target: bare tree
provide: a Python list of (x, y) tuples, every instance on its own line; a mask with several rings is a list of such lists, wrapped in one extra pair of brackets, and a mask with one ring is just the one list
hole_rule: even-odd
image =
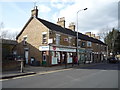
[(13, 33), (9, 33), (8, 39), (9, 38), (11, 40), (16, 40), (16, 36), (18, 35), (18, 31), (17, 31)]
[(105, 28), (101, 28), (103, 29), (99, 30), (98, 35), (99, 35), (101, 40), (104, 40), (107, 35), (109, 32), (110, 30), (111, 32), (111, 28), (109, 28), (108, 26)]
[(4, 30), (4, 23), (2, 21), (0, 24), (0, 39), (5, 39), (16, 40), (16, 37), (18, 33), (17, 31), (12, 33), (7, 31), (11, 31), (9, 30)]

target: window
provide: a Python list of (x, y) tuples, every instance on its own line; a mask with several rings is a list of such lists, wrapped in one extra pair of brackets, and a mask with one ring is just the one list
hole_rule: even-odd
[(82, 40), (78, 39), (78, 45), (80, 48), (81, 41)]
[(81, 47), (85, 47), (85, 42), (82, 42)]
[(43, 32), (42, 35), (42, 43), (45, 44), (47, 43), (47, 32)]
[(89, 41), (87, 41), (87, 47), (91, 47), (91, 42)]
[(23, 45), (26, 45), (27, 43), (27, 35), (25, 36), (23, 36)]
[(108, 50), (107, 49), (107, 47), (104, 47), (104, 51)]
[(60, 35), (58, 34), (56, 34), (56, 45), (60, 45)]
[(72, 39), (72, 37), (67, 38), (69, 39), (69, 45), (71, 45)]

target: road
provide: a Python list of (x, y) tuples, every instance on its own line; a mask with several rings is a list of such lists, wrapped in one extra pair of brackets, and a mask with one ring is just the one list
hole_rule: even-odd
[(23, 77), (11, 79), (3, 81), (2, 80), (2, 84), (3, 88), (118, 88), (118, 65), (116, 64), (101, 64), (103, 65), (88, 66), (90, 67), (76, 68), (70, 69), (59, 71), (43, 74), (39, 74), (39, 73), (35, 75)]

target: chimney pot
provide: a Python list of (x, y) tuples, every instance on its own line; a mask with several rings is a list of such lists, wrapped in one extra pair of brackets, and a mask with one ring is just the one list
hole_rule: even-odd
[(38, 15), (38, 11), (37, 6), (36, 7), (35, 6), (33, 10), (31, 10), (31, 15), (32, 17), (36, 17), (37, 19)]
[(60, 17), (62, 18), (58, 18), (58, 20), (57, 24), (64, 28), (65, 28), (65, 17)]
[(76, 23), (72, 22), (69, 24), (69, 29), (73, 30), (74, 32), (75, 30), (75, 24)]

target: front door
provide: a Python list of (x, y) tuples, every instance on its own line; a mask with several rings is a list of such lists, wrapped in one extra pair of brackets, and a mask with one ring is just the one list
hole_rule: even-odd
[(25, 50), (25, 59), (27, 65), (28, 63), (28, 50)]

